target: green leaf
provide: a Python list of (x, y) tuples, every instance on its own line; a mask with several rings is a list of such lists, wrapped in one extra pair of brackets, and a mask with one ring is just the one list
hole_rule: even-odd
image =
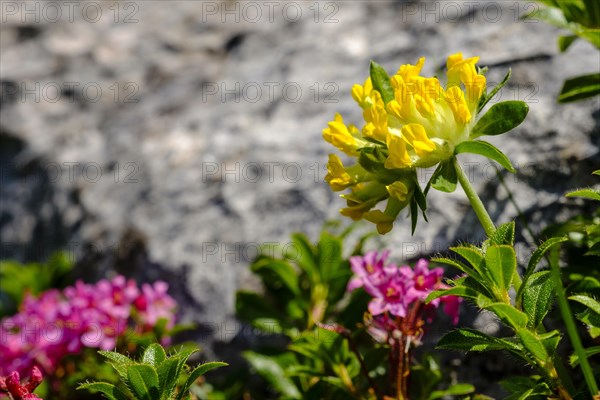
[(451, 247), (450, 250), (459, 255), (468, 261), (469, 263), (477, 272), (474, 277), (472, 274), (469, 275), (475, 278), (479, 276), (484, 277), (484, 271), (483, 273), (485, 267), (484, 262), (484, 257), (480, 249), (474, 246), (458, 246), (456, 247)]
[(109, 351), (98, 351), (99, 354), (112, 361), (110, 364), (124, 380), (127, 376), (127, 366), (135, 364), (135, 362), (129, 358), (117, 352)]
[(515, 170), (507, 156), (502, 153), (501, 151), (491, 144), (487, 142), (478, 140), (466, 141), (459, 144), (455, 149), (455, 154), (468, 153), (480, 155), (497, 162), (506, 169), (514, 174)]
[(503, 339), (493, 337), (476, 330), (470, 329), (458, 329), (450, 332), (443, 336), (437, 344), (436, 348), (469, 351), (480, 351), (503, 350), (513, 350), (517, 351), (521, 348), (516, 344)]
[(561, 103), (571, 102), (592, 97), (600, 94), (600, 73), (591, 74), (580, 76), (566, 80), (557, 100)]
[(427, 203), (426, 198), (418, 183), (417, 181), (414, 188), (413, 197), (416, 201), (420, 209), (422, 210), (424, 218), (427, 222), (427, 219), (425, 215), (425, 211), (427, 210)]
[(411, 227), (411, 235), (414, 235), (416, 228), (418, 220), (418, 205), (415, 198), (413, 196), (410, 201), (410, 207)]
[(590, 309), (586, 309), (585, 311), (576, 315), (577, 318), (582, 322), (587, 325), (590, 336), (594, 339), (600, 336), (600, 314), (595, 313)]
[[(585, 349), (586, 354), (587, 358), (597, 354), (600, 354), (600, 346), (593, 346), (595, 347), (590, 347)], [(580, 361), (578, 356), (575, 352), (570, 358), (570, 364), (572, 367), (576, 367), (579, 363)]]
[(563, 36), (559, 36), (558, 41), (558, 45), (561, 52), (565, 52), (574, 42), (579, 37), (576, 35), (565, 35)]
[(384, 165), (386, 157), (380, 148), (381, 147), (364, 147), (360, 149), (358, 159), (359, 164), (366, 170), (374, 174), (381, 174), (387, 171), (389, 172), (391, 170), (386, 169)]
[(527, 267), (524, 274), (522, 287), (523, 289), (527, 281), (531, 275), (535, 270), (537, 266), (546, 252), (555, 245), (568, 240), (568, 237), (552, 237), (546, 241), (541, 244), (532, 254)]
[(553, 394), (546, 382), (544, 382), (538, 377), (534, 379), (530, 377), (512, 377), (500, 382), (500, 385), (506, 390), (512, 394), (504, 399), (507, 400), (529, 400), (533, 399), (538, 400), (546, 399)]
[(385, 104), (389, 102), (394, 99), (394, 91), (391, 85), (389, 76), (383, 67), (377, 63), (371, 60), (370, 69), (370, 75), (371, 79), (374, 89), (380, 93)]
[(159, 385), (160, 391), (162, 395), (161, 399), (165, 400), (170, 399), (174, 391), (178, 378), (179, 374), (178, 367), (180, 360), (175, 357), (168, 358), (162, 363), (157, 367), (157, 372), (159, 380)]
[(107, 399), (112, 400), (128, 400), (128, 396), (124, 393), (114, 385), (109, 383), (101, 382), (93, 382), (89, 383), (85, 383), (78, 386), (76, 390), (89, 390), (93, 392), (99, 392), (106, 396)]
[(463, 263), (459, 261), (450, 258), (440, 257), (435, 257), (430, 260), (433, 262), (440, 263), (452, 266), (456, 268), (470, 276), (480, 276), (473, 268), (467, 266)]
[(505, 223), (499, 226), (494, 233), (490, 238), (490, 240), (493, 244), (500, 245), (507, 245), (514, 246), (515, 228), (515, 221), (510, 221), (512, 222)]
[(298, 284), (298, 277), (293, 267), (288, 263), (282, 260), (279, 260), (266, 257), (261, 257), (251, 265), (251, 270), (260, 276), (265, 284), (267, 286), (272, 290), (276, 290), (282, 286), (286, 288), (294, 295), (300, 295), (300, 290)]
[(270, 357), (253, 352), (247, 351), (243, 353), (244, 357), (259, 374), (280, 393), (287, 398), (296, 399), (301, 399), (302, 395), (292, 380), (286, 376), (285, 372), (281, 365), (280, 365)]
[(312, 282), (316, 282), (319, 273), (317, 265), (315, 261), (315, 250), (305, 235), (300, 233), (295, 233), (291, 235), (293, 246), (288, 246), (289, 250), (293, 250), (293, 254), (287, 254), (286, 258), (297, 263), (297, 264), (309, 277)]
[(154, 367), (158, 367), (166, 358), (166, 354), (163, 348), (158, 343), (154, 343), (147, 347), (143, 354), (142, 358), (142, 362), (150, 365)]
[(486, 251), (485, 258), (486, 270), (493, 281), (501, 290), (509, 290), (513, 276), (516, 272), (516, 256), (514, 248), (512, 246), (504, 245), (490, 245)]
[(476, 124), (471, 133), (471, 139), (483, 135), (500, 135), (513, 129), (522, 123), (527, 115), (529, 110), (528, 105), (522, 101), (506, 101), (495, 104), (491, 107), (488, 112), (481, 117)]
[(599, 302), (591, 297), (586, 295), (578, 294), (580, 295), (574, 295), (569, 297), (569, 299), (580, 303), (586, 306), (594, 312), (600, 315), (600, 302)]
[(503, 80), (488, 94), (482, 97), (478, 106), (477, 113), (478, 115), (480, 112), (488, 103), (506, 84), (510, 78), (512, 73), (510, 67), (509, 69)]
[(526, 314), (520, 311), (513, 306), (509, 304), (503, 303), (493, 303), (484, 307), (493, 312), (503, 322), (507, 325), (515, 329), (519, 328), (523, 328), (527, 326), (528, 318)]
[(593, 26), (598, 27), (600, 26), (600, 4), (595, 0), (583, 0), (585, 6), (586, 14), (590, 19), (589, 26)]
[(476, 390), (474, 386), (470, 384), (461, 383), (450, 386), (448, 389), (442, 390), (438, 390), (434, 391), (429, 395), (428, 400), (432, 400), (440, 398), (447, 396), (455, 396), (466, 395), (472, 393)]
[(600, 201), (600, 191), (590, 188), (586, 189), (580, 189), (566, 194), (566, 197), (581, 197), (593, 200), (597, 200)]
[(273, 304), (267, 301), (260, 295), (254, 292), (240, 291), (236, 293), (236, 314), (241, 320), (252, 324), (253, 326), (258, 327), (254, 322), (258, 320), (270, 320), (277, 321), (283, 328), (292, 328), (291, 324), (286, 320), (286, 316), (281, 312), (275, 309)]
[(139, 400), (155, 400), (160, 398), (158, 376), (156, 371), (153, 367), (143, 364), (136, 365), (131, 365), (127, 367), (128, 385)]
[(555, 354), (556, 350), (561, 339), (561, 333), (557, 330), (553, 330), (553, 331), (546, 333), (541, 334), (537, 334), (540, 340), (541, 340), (549, 355)]
[(221, 367), (229, 365), (222, 362), (209, 362), (204, 364), (197, 366), (190, 374), (183, 386), (182, 386), (177, 398), (177, 400), (183, 400), (185, 395), (189, 395), (189, 390), (192, 385), (199, 377), (203, 375), (209, 371)]
[(431, 179), (428, 185), (439, 191), (450, 193), (454, 192), (456, 188), (457, 184), (457, 178), (456, 171), (452, 162), (453, 161), (447, 161), (439, 164), (439, 165)]
[(517, 335), (527, 351), (528, 351), (538, 360), (545, 362), (549, 357), (546, 348), (540, 339), (530, 331), (526, 329), (517, 329)]
[(343, 272), (338, 270), (342, 261), (342, 245), (341, 241), (332, 235), (326, 232), (322, 232), (318, 245), (318, 262), (321, 275), (323, 282), (328, 283), (332, 280), (339, 278), (341, 276), (347, 276)]
[(551, 308), (554, 298), (554, 289), (550, 273), (549, 271), (542, 271), (533, 274), (529, 280), (524, 285), (525, 287), (523, 291), (523, 310), (526, 312), (529, 319), (528, 326), (529, 328), (533, 329), (537, 328)]
[(430, 292), (425, 301), (427, 303), (428, 303), (438, 298), (450, 295), (466, 298), (477, 299), (479, 292), (467, 287), (461, 286), (456, 286), (449, 289), (443, 289), (437, 290)]

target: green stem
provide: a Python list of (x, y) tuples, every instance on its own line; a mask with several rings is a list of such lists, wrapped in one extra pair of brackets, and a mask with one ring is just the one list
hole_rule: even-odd
[(580, 339), (572, 312), (571, 312), (562, 282), (559, 266), (559, 255), (558, 248), (556, 247), (550, 250), (550, 265), (551, 277), (553, 281), (557, 297), (559, 308), (571, 342), (575, 352), (579, 359), (581, 369), (585, 380), (592, 397), (599, 395), (598, 387), (596, 382), (584, 348)]
[(459, 182), (465, 193), (471, 205), (484, 229), (487, 236), (490, 237), (495, 233), (496, 229), (492, 220), (479, 197), (473, 188), (468, 178), (455, 157), (454, 156), (453, 161)]

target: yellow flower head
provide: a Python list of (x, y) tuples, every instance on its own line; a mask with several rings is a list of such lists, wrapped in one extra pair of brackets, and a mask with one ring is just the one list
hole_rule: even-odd
[(484, 76), (478, 73), (475, 67), (478, 57), (463, 60), (462, 53), (449, 56), (447, 63), (448, 86), (445, 90), (437, 77), (427, 78), (419, 75), (426, 59), (421, 58), (416, 65), (403, 65), (395, 75), (389, 79), (394, 91), (394, 97), (386, 106), (388, 117), (388, 129), (387, 142), (389, 150), (389, 157), (386, 163), (386, 168), (429, 167), (451, 156), (456, 145), (468, 139), (470, 130), (474, 124), (478, 102), (485, 90), (486, 80)]
[[(330, 155), (327, 167), (328, 173), (325, 179), (335, 192), (350, 188), (352, 193), (341, 195), (347, 202), (347, 207), (341, 210), (343, 215), (356, 219), (366, 219), (376, 224), (381, 234), (389, 231), (398, 213), (410, 203), (412, 209), (423, 195), (416, 180), (415, 168), (427, 168), (453, 157), (455, 146), (469, 139), (471, 131), (475, 124), (480, 99), (486, 93), (486, 79), (476, 68), (478, 57), (464, 59), (461, 52), (447, 57), (447, 83), (445, 88), (437, 77), (425, 77), (421, 75), (426, 59), (421, 57), (415, 65), (410, 64), (402, 65), (395, 74), (388, 78), (386, 73), (377, 72), (378, 65), (372, 66), (371, 76), (364, 81), (363, 85), (357, 84), (352, 87), (352, 96), (362, 110), (364, 124), (360, 130), (354, 126), (346, 124), (338, 113), (323, 131), (324, 139), (349, 156), (358, 158), (357, 164), (345, 168), (338, 156)], [(388, 200), (384, 211), (374, 208), (379, 202)]]

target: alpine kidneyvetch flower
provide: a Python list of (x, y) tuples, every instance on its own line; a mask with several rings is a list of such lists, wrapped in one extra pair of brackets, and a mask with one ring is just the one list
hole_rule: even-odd
[(372, 298), (368, 306), (369, 311), (367, 324), (369, 331), (376, 339), (387, 338), (395, 331), (412, 337), (418, 342), (423, 332), (423, 326), (426, 320), (432, 320), (433, 311), (443, 304), (446, 314), (450, 316), (454, 324), (458, 323), (460, 298), (453, 296), (446, 296), (440, 297), (426, 304), (425, 300), (432, 291), (449, 287), (442, 282), (443, 268), (429, 268), (428, 263), (425, 259), (420, 259), (413, 268), (406, 265), (399, 267), (392, 263), (387, 263), (389, 252), (385, 251), (379, 255), (376, 251), (367, 252), (364, 256), (355, 256), (350, 259), (351, 265), (354, 275), (347, 286), (349, 291), (362, 287)]
[[(351, 166), (344, 166), (338, 156), (330, 155), (326, 179), (333, 191), (340, 191), (350, 188), (352, 193), (342, 195), (347, 201), (347, 207), (341, 210), (341, 214), (357, 220), (363, 218), (377, 224), (379, 233), (387, 233), (401, 210), (413, 202), (421, 190), (416, 181), (415, 168), (428, 168), (451, 158), (457, 145), (471, 138), (471, 130), (475, 124), (479, 102), (486, 92), (486, 79), (476, 68), (478, 57), (464, 59), (460, 52), (447, 58), (447, 84), (445, 89), (436, 77), (427, 78), (420, 75), (425, 59), (421, 57), (415, 65), (402, 65), (395, 75), (390, 77), (388, 91), (384, 94), (377, 90), (370, 76), (362, 85), (353, 85), (352, 96), (363, 111), (364, 126), (360, 130), (354, 125), (347, 125), (338, 113), (323, 131), (323, 138), (348, 156), (358, 158), (358, 162)], [(387, 199), (386, 210), (373, 210), (376, 204)]]

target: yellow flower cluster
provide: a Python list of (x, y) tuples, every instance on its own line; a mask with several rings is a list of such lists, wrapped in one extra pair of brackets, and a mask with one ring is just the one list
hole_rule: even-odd
[[(323, 131), (324, 139), (350, 157), (359, 157), (359, 163), (347, 168), (343, 166), (338, 156), (330, 155), (326, 180), (335, 192), (351, 188), (352, 194), (342, 195), (348, 202), (348, 208), (342, 209), (342, 214), (356, 219), (365, 218), (381, 225), (384, 218), (389, 224), (381, 229), (391, 229), (391, 223), (399, 211), (407, 204), (414, 186), (410, 180), (398, 178), (404, 171), (430, 167), (451, 157), (457, 145), (469, 139), (470, 130), (474, 124), (479, 100), (486, 90), (486, 78), (476, 70), (477, 57), (464, 59), (460, 52), (447, 58), (447, 85), (446, 90), (435, 76), (428, 78), (419, 76), (426, 58), (420, 58), (416, 65), (402, 65), (395, 75), (391, 76), (389, 82), (394, 95), (385, 102), (381, 93), (374, 88), (370, 77), (361, 85), (354, 85), (351, 95), (362, 109), (365, 123), (361, 131), (355, 125), (347, 125), (338, 113)], [(360, 154), (366, 150), (375, 164), (380, 160), (383, 170), (366, 168)], [(376, 203), (391, 196), (394, 201), (384, 213), (377, 210), (369, 211)]]
[(389, 151), (385, 166), (391, 169), (396, 168), (429, 167), (449, 157), (456, 145), (468, 139), (478, 102), (486, 87), (486, 77), (476, 71), (477, 57), (463, 59), (462, 54), (458, 53), (447, 58), (447, 89), (443, 88), (437, 77), (426, 78), (419, 75), (426, 59), (420, 58), (416, 65), (404, 64), (390, 80), (394, 91), (394, 99), (385, 104), (380, 93), (374, 89), (370, 77), (365, 81), (364, 85), (353, 85), (352, 96), (362, 109), (365, 124), (361, 132), (353, 125), (346, 125), (338, 113), (323, 131), (324, 139), (348, 155), (355, 156), (358, 149), (371, 145), (370, 139), (386, 145)]

